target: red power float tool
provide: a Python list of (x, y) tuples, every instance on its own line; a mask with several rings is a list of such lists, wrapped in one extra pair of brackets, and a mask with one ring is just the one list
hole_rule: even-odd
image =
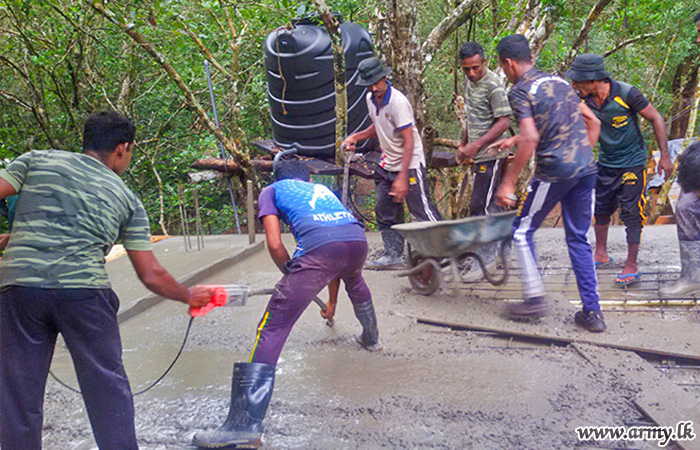
[[(188, 312), (191, 317), (202, 317), (206, 315), (215, 308), (220, 307), (229, 307), (244, 306), (248, 297), (262, 295), (271, 295), (276, 290), (267, 288), (255, 289), (251, 289), (250, 287), (242, 285), (207, 285), (206, 287), (212, 288), (214, 292), (209, 303), (202, 307), (190, 307)], [(326, 309), (326, 304), (317, 297), (314, 300), (324, 312)], [(333, 319), (327, 319), (326, 323), (331, 328), (334, 323)]]
[(188, 312), (191, 317), (202, 317), (217, 307), (240, 306), (244, 306), (248, 297), (258, 295), (271, 295), (275, 289), (251, 289), (247, 286), (239, 285), (207, 285), (206, 287), (212, 288), (214, 292), (209, 303), (202, 307), (190, 307)]

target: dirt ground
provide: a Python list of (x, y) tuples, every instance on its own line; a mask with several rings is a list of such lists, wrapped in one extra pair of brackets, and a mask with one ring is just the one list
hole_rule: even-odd
[[(415, 293), (405, 278), (398, 278), (395, 272), (364, 272), (373, 295), (384, 351), (375, 354), (362, 350), (352, 338), (360, 329), (346, 295), (341, 291), (335, 327), (326, 326), (312, 303), (289, 337), (277, 368), (274, 393), (265, 422), (264, 448), (271, 449), (637, 449), (658, 448), (653, 442), (579, 442), (574, 428), (588, 425), (621, 426), (651, 424), (633, 403), (649, 387), (625, 371), (609, 369), (594, 363), (575, 346), (559, 346), (509, 339), (482, 332), (459, 331), (417, 323), (416, 317), (427, 316), (439, 304), (441, 311), (453, 310), (453, 320), (475, 312), (494, 322), (503, 321), (504, 302), (473, 290), (467, 295), (444, 290), (426, 298)], [(219, 309), (195, 321), (184, 353), (170, 374), (155, 389), (135, 398), (137, 434), (142, 449), (192, 449), (191, 440), (196, 431), (217, 427), (227, 415), (233, 363), (246, 360), (267, 298), (255, 296), (245, 307)], [(134, 391), (144, 388), (165, 369), (180, 347), (188, 321), (184, 306), (166, 301), (122, 324), (125, 363)], [(85, 450), (95, 448), (81, 398), (49, 379), (45, 408), (44, 448)], [(646, 228), (640, 255), (643, 270), (678, 270), (677, 239), (673, 225)], [(267, 288), (279, 280), (279, 274), (265, 251), (210, 278), (207, 283), (233, 283)], [(569, 266), (562, 229), (545, 229), (536, 234), (541, 266)], [(572, 319), (574, 309), (561, 292), (549, 292), (556, 306), (553, 316), (528, 325), (530, 332), (546, 328), (578, 333)], [(699, 394), (694, 370), (680, 372), (653, 368), (658, 376), (683, 384), (690, 406), (698, 406)], [(681, 308), (672, 314), (611, 312), (606, 315), (614, 323), (623, 314), (633, 322), (635, 315), (694, 323), (699, 322), (695, 311)], [(75, 386), (70, 360), (64, 348), (58, 346), (52, 370)], [(620, 262), (624, 259), (624, 235), (621, 229), (610, 230), (611, 254)], [(611, 360), (626, 352), (590, 346), (587, 351)], [(663, 366), (666, 362), (657, 360), (640, 363), (650, 367)], [(380, 245), (376, 234), (369, 236), (374, 250)], [(629, 326), (629, 333), (646, 332)]]

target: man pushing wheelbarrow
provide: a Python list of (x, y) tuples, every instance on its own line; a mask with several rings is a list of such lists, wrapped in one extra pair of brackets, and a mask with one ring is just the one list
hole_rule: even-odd
[(529, 44), (524, 36), (515, 34), (502, 39), (497, 46), (499, 64), (513, 86), (509, 93), (509, 99), (519, 126), (520, 134), (501, 142), (503, 147), (517, 144), (517, 152), (514, 160), (507, 170), (496, 195), (499, 205), (515, 206), (515, 180), (534, 152), (536, 160), (536, 170), (514, 223), (514, 241), (524, 273), (524, 301), (510, 306), (509, 313), (512, 319), (525, 319), (545, 316), (548, 312), (548, 306), (544, 298), (545, 291), (536, 263), (533, 235), (547, 215), (557, 203), (561, 203), (567, 245), (583, 307), (575, 316), (575, 323), (592, 332), (603, 332), (606, 327), (600, 307), (592, 250), (586, 235), (591, 224), (593, 195), (596, 179), (596, 167), (592, 147), (596, 144), (600, 131), (600, 121), (580, 100), (570, 84), (560, 77), (538, 71), (533, 66)]

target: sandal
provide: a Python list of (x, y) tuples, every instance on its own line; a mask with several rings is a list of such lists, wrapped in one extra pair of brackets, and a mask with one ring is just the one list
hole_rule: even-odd
[(620, 273), (616, 279), (614, 280), (614, 284), (619, 287), (624, 287), (632, 284), (638, 282), (641, 276), (641, 270), (636, 273), (632, 273), (626, 274)]

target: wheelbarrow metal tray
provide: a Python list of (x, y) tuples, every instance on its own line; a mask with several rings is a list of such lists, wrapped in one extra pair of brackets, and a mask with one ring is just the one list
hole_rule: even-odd
[(424, 257), (442, 258), (449, 257), (458, 257), (489, 243), (505, 240), (512, 236), (512, 225), (517, 213), (516, 211), (509, 211), (486, 216), (482, 216), (453, 220), (433, 222), (416, 222), (391, 226), (391, 228), (402, 235), (411, 246), (413, 251)]

